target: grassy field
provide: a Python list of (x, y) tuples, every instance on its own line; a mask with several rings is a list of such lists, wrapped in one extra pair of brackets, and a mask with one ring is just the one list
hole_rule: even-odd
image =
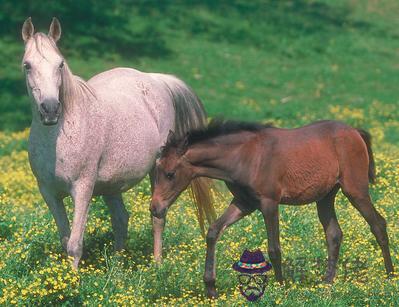
[[(94, 74), (116, 66), (129, 66), (145, 71), (157, 71), (175, 74), (192, 86), (201, 98), (210, 116), (222, 116), (246, 120), (271, 121), (279, 126), (294, 127), (319, 119), (337, 119), (368, 130), (372, 135), (377, 167), (377, 183), (370, 188), (376, 208), (387, 220), (391, 251), (395, 267), (399, 267), (399, 106), (398, 97), (399, 71), (399, 3), (393, 0), (345, 1), (238, 1), (205, 1), (191, 6), (167, 4), (146, 10), (144, 4), (129, 11), (128, 27), (133, 28), (136, 42), (127, 49), (112, 47), (112, 40), (93, 42), (82, 34), (77, 41), (64, 26), (61, 49), (75, 74), (88, 78)], [(54, 222), (39, 193), (27, 159), (27, 141), (30, 110), (20, 66), (23, 49), (18, 30), (0, 38), (0, 235), (0, 305), (62, 304), (66, 306), (78, 305), (150, 305), (243, 305), (248, 304), (238, 291), (236, 273), (230, 268), (245, 248), (267, 250), (266, 234), (261, 216), (257, 212), (228, 229), (218, 245), (217, 286), (221, 297), (212, 302), (204, 298), (202, 279), (205, 254), (205, 242), (200, 233), (192, 203), (185, 193), (169, 211), (165, 235), (163, 264), (157, 268), (151, 257), (152, 239), (148, 206), (150, 199), (149, 182), (145, 180), (123, 196), (130, 214), (128, 249), (122, 253), (112, 252), (112, 234), (109, 215), (101, 198), (93, 199), (85, 240), (85, 258), (78, 273), (71, 271), (68, 260), (61, 250)], [(318, 220), (315, 205), (296, 207), (281, 206), (281, 243), (287, 282), (282, 286), (275, 282), (272, 274), (264, 297), (253, 305), (315, 305), (319, 306), (364, 305), (399, 305), (399, 278), (386, 280), (380, 251), (367, 224), (340, 193), (336, 205), (339, 222), (344, 234), (336, 283), (332, 287), (319, 284), (325, 267), (317, 261), (326, 257), (324, 233)], [(217, 199), (216, 208), (220, 214), (232, 197), (226, 193)], [(72, 215), (73, 208), (71, 200), (67, 199), (68, 214)], [(154, 34), (141, 38), (140, 31)]]

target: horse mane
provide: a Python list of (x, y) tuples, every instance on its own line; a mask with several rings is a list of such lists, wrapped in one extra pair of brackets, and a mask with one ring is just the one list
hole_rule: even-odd
[(187, 144), (191, 145), (198, 142), (207, 140), (213, 138), (231, 134), (243, 131), (253, 132), (257, 132), (266, 128), (273, 127), (270, 123), (264, 124), (253, 122), (236, 121), (232, 120), (226, 120), (218, 118), (216, 119), (212, 119), (207, 127), (203, 129), (194, 130), (188, 133), (187, 138)]
[(45, 34), (40, 32), (34, 34), (32, 43), (30, 44), (28, 49), (26, 50), (24, 60), (23, 58), (23, 63), (25, 62), (25, 58), (27, 55), (35, 50), (44, 58), (46, 58), (45, 50), (51, 49), (59, 55), (64, 61), (64, 66), (61, 73), (62, 82), (60, 90), (60, 95), (59, 99), (62, 102), (66, 112), (68, 112), (68, 107), (69, 107), (78, 100), (81, 101), (89, 101), (96, 98), (94, 91), (83, 79), (77, 76), (73, 75), (64, 57), (59, 50), (56, 44), (52, 38)]
[(190, 131), (185, 136), (181, 138), (171, 135), (168, 139), (165, 145), (162, 149), (162, 157), (168, 153), (170, 149), (178, 147), (182, 145), (189, 146), (199, 142), (209, 140), (214, 138), (236, 133), (244, 131), (251, 132), (257, 132), (267, 128), (275, 127), (270, 123), (263, 124), (261, 123), (240, 121), (230, 120), (226, 120), (217, 118), (211, 120), (207, 127)]
[(87, 102), (97, 98), (93, 90), (88, 83), (81, 78), (75, 75), (73, 75), (66, 61), (62, 70), (61, 76), (62, 80), (62, 84), (60, 90), (60, 100), (65, 107), (67, 113), (69, 107), (78, 101), (82, 101)]

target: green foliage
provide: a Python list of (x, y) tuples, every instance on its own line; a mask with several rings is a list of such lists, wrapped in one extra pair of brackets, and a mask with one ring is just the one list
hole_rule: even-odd
[(306, 113), (310, 119), (323, 117), (327, 104), (342, 104), (365, 107), (374, 100), (396, 104), (398, 77), (396, 65), (399, 60), (398, 53), (399, 22), (393, 12), (399, 6), (395, 1), (385, 0), (374, 5), (361, 2), (350, 4), (346, 1), (278, 1), (274, 0), (254, 1), (198, 1), (186, 2), (164, 1), (157, 3), (150, 1), (66, 1), (58, 2), (36, 1), (23, 1), (19, 2), (4, 0), (0, 5), (0, 129), (17, 130), (28, 126), (30, 122), (30, 109), (20, 65), (23, 49), (20, 33), (21, 26), (25, 17), (32, 16), (36, 29), (46, 32), (52, 16), (57, 16), (61, 21), (63, 32), (60, 47), (75, 73), (87, 78), (98, 72), (117, 66), (134, 67), (141, 70), (167, 72), (175, 74), (190, 84), (203, 100), (210, 116), (219, 115), (256, 120), (273, 119), (292, 119), (293, 124)]

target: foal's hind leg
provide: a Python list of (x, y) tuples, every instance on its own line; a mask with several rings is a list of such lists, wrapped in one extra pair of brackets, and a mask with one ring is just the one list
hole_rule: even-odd
[(324, 279), (326, 283), (332, 283), (336, 273), (336, 267), (339, 255), (340, 246), (342, 239), (342, 232), (338, 223), (334, 207), (334, 202), (336, 194), (340, 186), (336, 186), (327, 196), (317, 202), (317, 208), (319, 219), (324, 229), (325, 234), (327, 242), (328, 255), (328, 259), (327, 270)]
[(239, 220), (246, 215), (235, 204), (235, 200), (234, 198), (230, 205), (225, 211), (220, 218), (219, 218), (209, 227), (206, 239), (207, 247), (206, 256), (204, 277), (204, 281), (206, 288), (207, 295), (209, 298), (213, 298), (217, 297), (216, 286), (215, 287), (216, 277), (216, 243), (226, 228)]
[(128, 225), (129, 215), (127, 211), (123, 202), (121, 193), (116, 195), (112, 195), (102, 196), (109, 209), (111, 217), (111, 221), (113, 229), (115, 241), (115, 245), (114, 247), (116, 251), (123, 250), (125, 247), (127, 237), (128, 229)]
[(281, 283), (283, 279), (281, 264), (281, 252), (279, 234), (279, 223), (278, 202), (271, 199), (262, 199), (260, 209), (263, 215), (266, 226), (267, 233), (268, 239), (268, 253), (274, 269), (276, 280)]
[(344, 193), (348, 198), (352, 204), (362, 215), (370, 226), (371, 230), (375, 237), (382, 251), (386, 271), (389, 276), (393, 271), (393, 266), (390, 254), (389, 245), (389, 241), (386, 229), (386, 220), (380, 215), (372, 204), (368, 190), (368, 183), (361, 179), (361, 177), (352, 176), (349, 178), (345, 177), (341, 185)]

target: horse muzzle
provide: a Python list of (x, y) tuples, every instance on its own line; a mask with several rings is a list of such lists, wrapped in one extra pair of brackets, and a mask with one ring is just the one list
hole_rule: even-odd
[(39, 112), (41, 120), (43, 124), (49, 126), (57, 124), (58, 122), (59, 117), (61, 113), (61, 108), (62, 110), (61, 104), (58, 100), (54, 99), (46, 99), (40, 104), (39, 108)]

